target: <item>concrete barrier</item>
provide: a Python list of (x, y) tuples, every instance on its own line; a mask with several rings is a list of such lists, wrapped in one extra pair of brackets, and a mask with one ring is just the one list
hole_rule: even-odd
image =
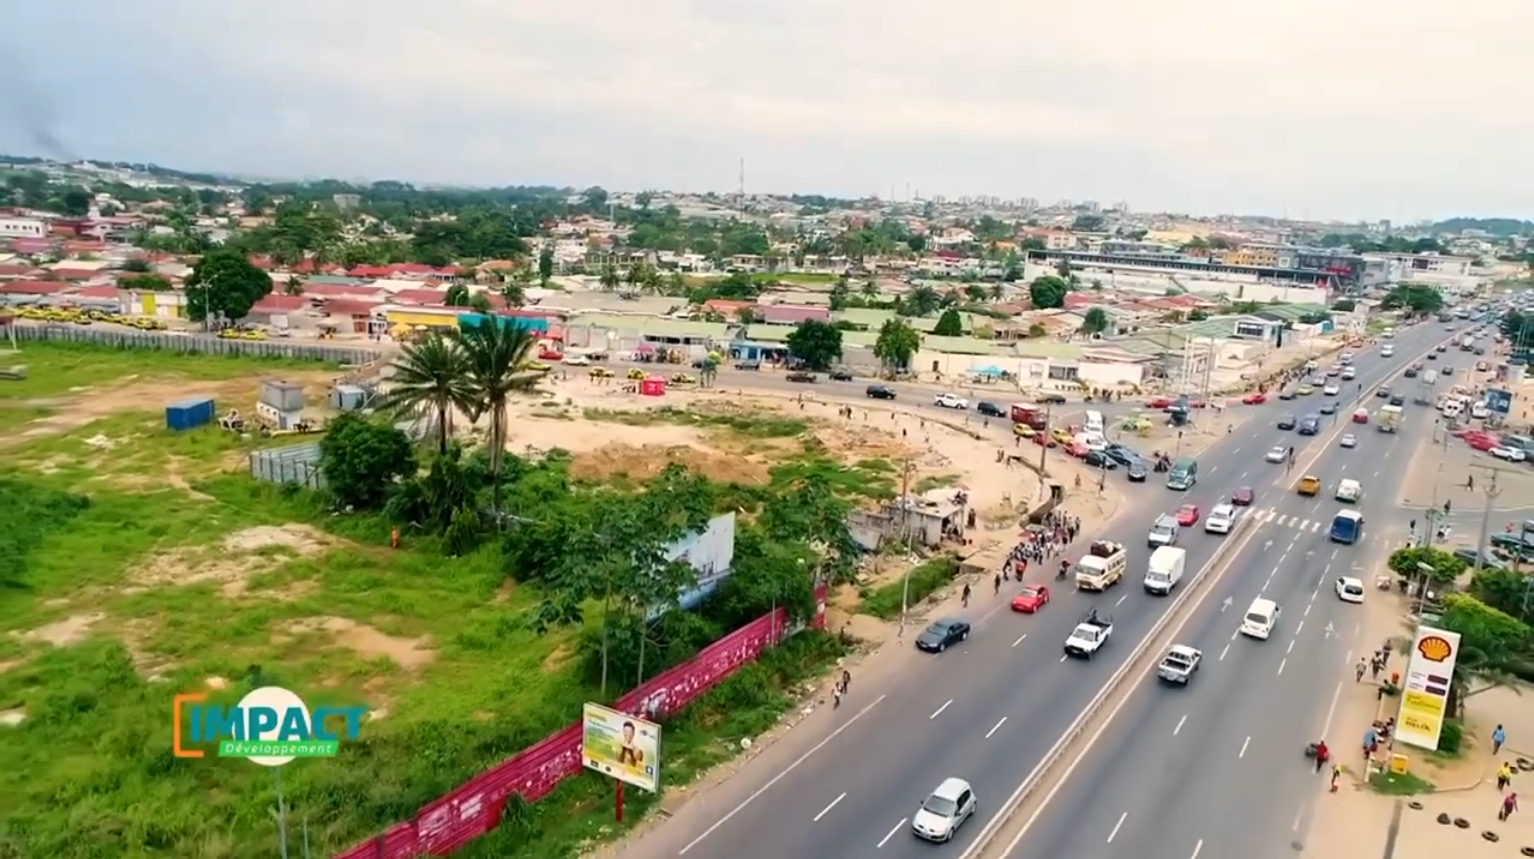
[(1242, 517), (1235, 530), (1191, 580), (1175, 601), (1146, 634), (1131, 653), (1002, 806), (963, 853), (960, 859), (979, 859), (993, 844), (996, 838), (1021, 807), (1044, 782), (1046, 778), (1066, 757), (1072, 745), (1087, 729), (1094, 719), (1136, 669), (1142, 667), (1145, 656), (1159, 654), (1161, 648), (1157, 640), (1184, 611), (1199, 604), (1194, 598), (1213, 571), (1220, 566), (1228, 555), (1240, 550), (1255, 532), (1250, 517)]

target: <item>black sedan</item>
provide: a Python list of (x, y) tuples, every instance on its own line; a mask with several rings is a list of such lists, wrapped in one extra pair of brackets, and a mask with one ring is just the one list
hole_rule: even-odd
[(981, 401), (976, 406), (976, 412), (982, 416), (1004, 418), (1009, 414), (1000, 406), (994, 403), (986, 401)]
[(1376, 389), (1375, 396), (1381, 398), (1386, 398), (1390, 396), (1391, 392), (1387, 386)]
[(936, 653), (942, 652), (952, 645), (967, 640), (970, 633), (970, 625), (967, 621), (952, 619), (944, 619), (934, 623), (916, 638), (916, 645), (919, 650)]
[(1295, 416), (1291, 415), (1287, 415), (1280, 418), (1276, 425), (1277, 429), (1284, 430), (1293, 430), (1297, 424), (1297, 420)]
[(1324, 402), (1319, 409), (1320, 414), (1325, 415), (1332, 415), (1337, 413), (1338, 409), (1338, 405), (1336, 401), (1333, 400)]
[(1144, 459), (1136, 459), (1126, 465), (1128, 480), (1132, 482), (1146, 482), (1150, 469), (1149, 465)]
[(879, 385), (877, 384), (868, 386), (865, 393), (867, 398), (890, 400), (896, 399), (896, 393), (894, 389), (886, 385)]
[(852, 381), (854, 377), (850, 371), (843, 369), (839, 369), (830, 373), (830, 378), (835, 381)]
[(1396, 406), (1405, 406), (1405, 400), (1404, 396), (1398, 395), (1393, 395), (1389, 400), (1389, 405)]
[(1107, 447), (1104, 452), (1108, 458), (1119, 464), (1127, 467), (1137, 460), (1142, 459), (1135, 451), (1127, 447), (1116, 444), (1112, 444)]
[(1083, 457), (1083, 461), (1087, 466), (1107, 470), (1113, 470), (1117, 468), (1119, 463), (1103, 451), (1091, 450)]
[(1066, 397), (1060, 394), (1048, 394), (1041, 396), (1038, 400), (1039, 403), (1045, 405), (1065, 405), (1067, 401)]

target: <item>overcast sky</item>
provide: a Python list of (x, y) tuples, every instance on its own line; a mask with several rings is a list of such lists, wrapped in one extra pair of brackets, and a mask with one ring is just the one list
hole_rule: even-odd
[(533, 3), (522, 0), (269, 0), (251, 4), (194, 0), (21, 4), (6, 12), (11, 39), (0, 56), (0, 152), (41, 155), (53, 138), (69, 155), (268, 176), (396, 179), (418, 183), (529, 184), (734, 191), (744, 157), (747, 190), (845, 195), (977, 195), (1127, 202), (1136, 210), (1263, 213), (1296, 217), (1409, 219), (1460, 214), (1534, 216), (1534, 117), (1526, 98), (1534, 72), (1534, 3), (1509, 0), (1290, 0), (1281, 4), (1200, 0), (1156, 4), (1111, 0), (1040, 4), (974, 0), (591, 0)]

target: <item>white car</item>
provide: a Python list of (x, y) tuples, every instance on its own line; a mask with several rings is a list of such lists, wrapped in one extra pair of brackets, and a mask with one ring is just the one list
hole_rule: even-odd
[(1236, 509), (1233, 505), (1226, 503), (1221, 503), (1212, 508), (1205, 520), (1204, 530), (1208, 533), (1221, 534), (1229, 534), (1234, 525), (1237, 515)]
[(1344, 448), (1355, 448), (1357, 445), (1357, 439), (1355, 435), (1351, 433), (1348, 433), (1341, 436), (1340, 441), (1340, 446)]
[(1361, 580), (1353, 577), (1343, 576), (1336, 579), (1334, 587), (1336, 594), (1340, 600), (1351, 603), (1362, 604), (1364, 600), (1364, 587)]
[(912, 830), (915, 835), (928, 841), (941, 842), (951, 841), (960, 826), (975, 813), (977, 806), (974, 791), (966, 781), (956, 778), (949, 778), (944, 780), (922, 804), (912, 818)]
[(566, 355), (562, 360), (562, 364), (573, 366), (586, 366), (591, 364), (591, 360), (587, 356), (581, 355)]
[(944, 393), (936, 396), (933, 403), (938, 407), (962, 410), (968, 409), (968, 401), (951, 393)]
[(1503, 446), (1499, 446), (1493, 448), (1488, 451), (1491, 456), (1511, 462), (1522, 462), (1526, 460), (1526, 455), (1522, 449)]
[(1477, 402), (1471, 408), (1471, 415), (1472, 419), (1483, 420), (1489, 417), (1490, 412), (1488, 406), (1483, 402)]
[(1283, 446), (1275, 446), (1268, 451), (1264, 458), (1267, 463), (1281, 463), (1285, 462), (1288, 456), (1287, 448)]
[(1326, 396), (1336, 396), (1340, 393), (1340, 389), (1337, 385), (1329, 384), (1324, 387), (1322, 393)]

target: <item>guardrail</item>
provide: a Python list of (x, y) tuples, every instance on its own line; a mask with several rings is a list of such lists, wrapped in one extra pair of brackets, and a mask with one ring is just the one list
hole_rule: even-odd
[(1197, 572), (1188, 585), (1156, 622), (1126, 659), (1002, 806), (1002, 811), (993, 817), (962, 855), (960, 859), (977, 859), (985, 852), (1022, 805), (1040, 786), (1048, 774), (1065, 758), (1068, 748), (1086, 729), (1148, 652), (1159, 651), (1157, 640), (1195, 595), (1209, 575), (1239, 543), (1242, 547), (1250, 538), (1249, 516), (1242, 518), (1228, 540), (1224, 540), (1208, 562)]

